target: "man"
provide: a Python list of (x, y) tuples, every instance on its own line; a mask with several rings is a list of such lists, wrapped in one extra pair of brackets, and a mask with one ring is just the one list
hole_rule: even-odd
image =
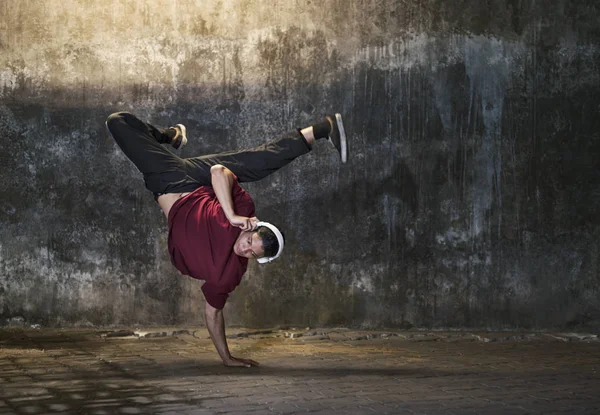
[(187, 143), (186, 127), (180, 123), (164, 130), (144, 122), (127, 112), (119, 112), (109, 116), (106, 123), (108, 130), (122, 150), (143, 175), (146, 187), (151, 191), (167, 218), (169, 230), (168, 247), (173, 265), (183, 274), (205, 281), (202, 290), (206, 300), (205, 315), (208, 330), (218, 353), (226, 366), (254, 366), (259, 364), (253, 360), (234, 357), (230, 354), (226, 340), (224, 319), (222, 310), (230, 292), (236, 288), (247, 268), (248, 259), (255, 258), (261, 263), (272, 261), (280, 255), (284, 246), (284, 236), (274, 225), (257, 220), (253, 201), (239, 183), (259, 180), (274, 172), (299, 156), (308, 153), (317, 139), (328, 138), (340, 154), (342, 162), (347, 162), (347, 142), (341, 115), (328, 116), (322, 121), (312, 126), (297, 130), (252, 149), (183, 159), (168, 151), (162, 144), (169, 144), (178, 150)]

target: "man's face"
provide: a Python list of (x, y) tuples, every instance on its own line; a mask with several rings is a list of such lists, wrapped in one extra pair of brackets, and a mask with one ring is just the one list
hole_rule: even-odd
[(264, 251), (261, 239), (259, 237), (257, 232), (242, 231), (239, 236), (234, 245), (233, 249), (235, 254), (239, 256), (251, 259), (252, 258), (259, 258), (264, 256)]

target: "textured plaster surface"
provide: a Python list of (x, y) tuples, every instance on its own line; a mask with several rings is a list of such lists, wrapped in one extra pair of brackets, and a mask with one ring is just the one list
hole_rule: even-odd
[(166, 253), (166, 222), (135, 169), (106, 134), (103, 121), (112, 112), (124, 109), (158, 125), (186, 123), (192, 142), (179, 154), (184, 157), (257, 145), (285, 131), (310, 124), (329, 111), (343, 112), (351, 137), (349, 162), (342, 166), (326, 143), (318, 142), (313, 152), (260, 182), (245, 185), (255, 199), (258, 217), (282, 226), (288, 241), (283, 259), (263, 267), (252, 265), (226, 308), (228, 323), (253, 327), (280, 324), (322, 325), (462, 327), (575, 327), (600, 324), (599, 300), (600, 106), (600, 7), (596, 1), (470, 0), (293, 2), (213, 0), (197, 1), (27, 1), (0, 1), (0, 230), (0, 322), (7, 324), (77, 325), (193, 324), (202, 322), (200, 282), (177, 275)]

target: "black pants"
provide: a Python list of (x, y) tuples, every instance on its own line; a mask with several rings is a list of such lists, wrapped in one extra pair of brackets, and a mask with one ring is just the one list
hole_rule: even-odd
[(231, 170), (238, 178), (239, 182), (250, 182), (260, 180), (284, 166), (299, 156), (308, 153), (311, 148), (299, 131), (290, 132), (282, 137), (251, 149), (183, 159), (170, 152), (161, 145), (170, 142), (164, 130), (151, 125), (126, 112), (119, 112), (109, 116), (106, 122), (109, 132), (126, 155), (137, 167), (143, 175), (147, 189), (154, 193), (156, 198), (161, 194), (190, 192), (201, 186), (211, 185), (210, 169), (213, 165), (220, 164)]

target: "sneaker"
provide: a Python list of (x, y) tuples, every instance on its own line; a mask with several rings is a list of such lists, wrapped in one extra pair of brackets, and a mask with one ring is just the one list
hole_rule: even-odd
[(329, 115), (325, 116), (331, 125), (331, 129), (328, 140), (333, 144), (340, 154), (342, 163), (346, 163), (347, 159), (347, 140), (342, 120), (341, 114), (337, 113), (333, 116)]
[(188, 140), (187, 139), (186, 127), (182, 124), (177, 124), (173, 127), (169, 127), (176, 131), (176, 136), (172, 139), (170, 144), (176, 149), (178, 149), (186, 145)]

